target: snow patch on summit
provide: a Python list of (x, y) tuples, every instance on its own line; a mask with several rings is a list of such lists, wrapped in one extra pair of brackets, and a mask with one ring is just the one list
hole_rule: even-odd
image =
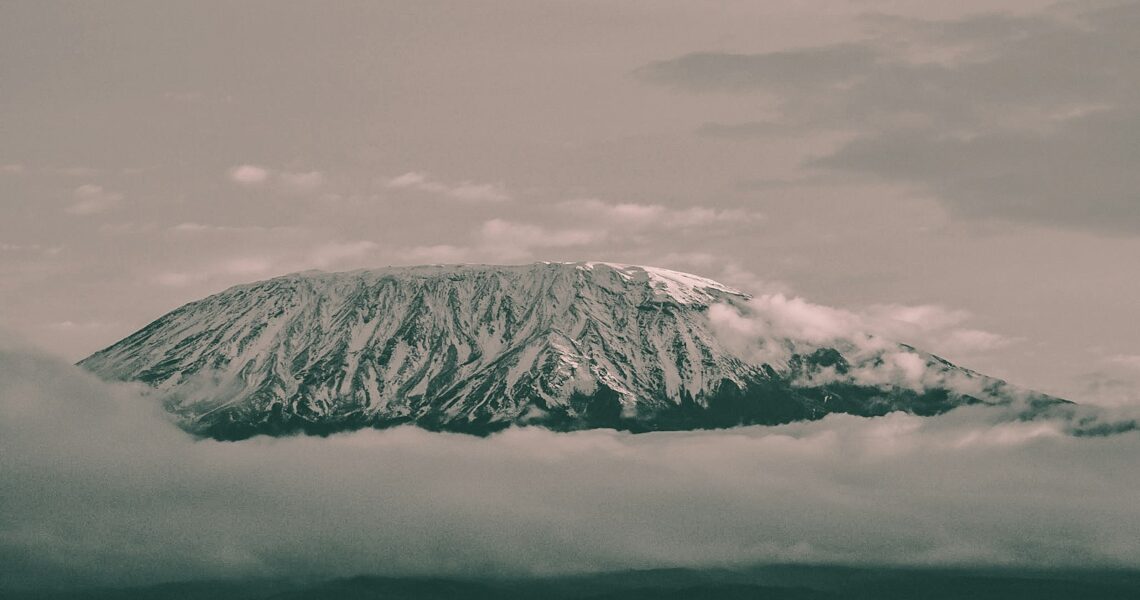
[(742, 291), (732, 288), (713, 280), (687, 273), (656, 267), (604, 262), (587, 262), (581, 264), (579, 268), (593, 269), (597, 266), (605, 266), (614, 270), (627, 281), (636, 280), (647, 280), (651, 288), (657, 293), (669, 298), (682, 305), (706, 305), (718, 299), (707, 290), (714, 290), (746, 299), (751, 297)]

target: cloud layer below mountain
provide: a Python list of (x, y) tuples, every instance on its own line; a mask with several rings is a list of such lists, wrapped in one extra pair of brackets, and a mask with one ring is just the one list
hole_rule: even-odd
[(1010, 421), (984, 409), (964, 409), (929, 420), (895, 413), (875, 420), (835, 415), (814, 423), (717, 431), (633, 435), (606, 430), (560, 434), (538, 429), (513, 429), (486, 439), (406, 428), (315, 438), (257, 439), (236, 443), (193, 440), (169, 423), (157, 407), (130, 387), (107, 385), (61, 361), (0, 339), (0, 580), (16, 586), (135, 583), (235, 576), (341, 576), (357, 574), (530, 574), (673, 566), (728, 566), (771, 562), (918, 565), (1140, 566), (1140, 514), (1133, 500), (1140, 494), (1139, 433), (1079, 438), (1066, 435), (1062, 421)]

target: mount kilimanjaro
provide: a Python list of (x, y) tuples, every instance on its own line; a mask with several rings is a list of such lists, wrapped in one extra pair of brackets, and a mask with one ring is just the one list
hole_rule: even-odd
[(306, 272), (238, 286), (174, 310), (121, 341), (79, 362), (104, 379), (141, 382), (154, 389), (185, 429), (202, 436), (230, 439), (301, 432), (314, 434), (411, 423), (430, 429), (485, 434), (513, 425), (539, 425), (559, 430), (610, 427), (639, 432), (784, 423), (840, 412), (869, 416), (900, 410), (927, 416), (970, 403), (1003, 404), (1017, 397), (1048, 403), (1055, 400), (1026, 392), (907, 346), (869, 337), (821, 344), (761, 335), (744, 343), (723, 331), (717, 313), (750, 319), (750, 296), (709, 279), (659, 268), (590, 262), (499, 266), (471, 265), (388, 268), (340, 273)]

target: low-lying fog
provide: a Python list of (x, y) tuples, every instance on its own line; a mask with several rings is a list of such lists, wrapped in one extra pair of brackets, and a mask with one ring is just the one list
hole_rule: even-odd
[(360, 574), (543, 574), (674, 566), (705, 567), (780, 562), (880, 565), (1140, 566), (1140, 432), (1100, 437), (1072, 437), (1061, 420), (1016, 421), (999, 409), (969, 408), (931, 419), (895, 414), (873, 419), (833, 415), (819, 422), (728, 430), (633, 435), (606, 430), (565, 433), (516, 428), (488, 438), (432, 433), (412, 428), (230, 443), (194, 440), (170, 423), (158, 407), (129, 386), (104, 384), (75, 367), (10, 341), (0, 343), (0, 579), (12, 586), (119, 584), (236, 576), (342, 576)]

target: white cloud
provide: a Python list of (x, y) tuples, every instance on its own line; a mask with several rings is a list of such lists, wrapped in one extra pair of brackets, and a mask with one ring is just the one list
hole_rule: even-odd
[(117, 208), (125, 197), (123, 193), (106, 190), (101, 186), (93, 184), (85, 184), (76, 188), (73, 192), (74, 203), (64, 210), (70, 214), (84, 216), (105, 212)]
[(925, 356), (896, 345), (902, 343), (958, 361), (1014, 342), (998, 334), (960, 326), (969, 318), (969, 313), (933, 305), (874, 305), (863, 311), (852, 311), (825, 306), (783, 293), (760, 294), (739, 307), (720, 304), (710, 307), (709, 316), (715, 331), (729, 347), (753, 360), (784, 369), (795, 354), (809, 354), (819, 348), (837, 348), (853, 366), (847, 376), (828, 370), (812, 379), (816, 384), (841, 378), (867, 385), (897, 385), (918, 390), (934, 387), (949, 387), (964, 393), (979, 395), (981, 383), (952, 370), (946, 370), (935, 362), (928, 364)]
[[(1079, 398), (1081, 403), (1114, 409), (1124, 408), (1133, 410), (1140, 405), (1140, 379), (1135, 371), (1130, 369), (1127, 373), (1112, 373), (1100, 372), (1086, 373), (1076, 378), (1077, 387), (1071, 397)], [(1129, 365), (1125, 364), (1126, 370)]]
[[(305, 247), (284, 249), (272, 254), (266, 253), (217, 259), (193, 268), (163, 271), (153, 275), (153, 280), (160, 285), (171, 287), (183, 287), (207, 283), (232, 285), (254, 279), (313, 269), (342, 269), (372, 266), (371, 256), (380, 248), (375, 242), (364, 240), (350, 241), (326, 241)], [(197, 224), (182, 224), (184, 232), (197, 233), (208, 230)]]
[(158, 273), (154, 279), (158, 284), (169, 287), (184, 287), (216, 281), (227, 283), (237, 283), (247, 281), (251, 278), (270, 274), (275, 268), (275, 263), (266, 257), (256, 256), (247, 256), (225, 259), (214, 264), (196, 270), (176, 271), (166, 271)]
[(506, 243), (527, 247), (563, 247), (589, 244), (598, 241), (602, 235), (597, 232), (584, 229), (550, 229), (538, 225), (521, 223), (496, 218), (484, 222), (480, 231), (480, 235), (485, 242), (492, 243)]
[(582, 228), (559, 229), (528, 223), (523, 223), (500, 218), (485, 220), (472, 234), (471, 243), (466, 245), (445, 244), (419, 245), (395, 252), (403, 261), (437, 263), (504, 262), (518, 262), (535, 259), (536, 252), (581, 247), (602, 242), (607, 235), (604, 231)]
[(754, 323), (753, 327), (770, 336), (800, 340), (815, 344), (825, 344), (837, 339), (848, 339), (867, 332), (858, 315), (845, 310), (812, 303), (800, 297), (791, 297), (779, 293), (757, 296), (747, 305)]
[(767, 293), (782, 293), (786, 295), (792, 295), (792, 287), (786, 283), (761, 277), (752, 271), (741, 266), (738, 262), (732, 261), (725, 265), (716, 280), (755, 295)]
[(387, 186), (391, 188), (421, 188), (430, 185), (426, 174), (418, 172), (409, 172), (402, 175), (395, 177), (388, 181)]
[(522, 223), (496, 218), (484, 222), (478, 232), (478, 251), (497, 260), (522, 260), (531, 258), (535, 249), (551, 249), (584, 246), (596, 243), (605, 238), (605, 232), (589, 229), (553, 229), (533, 224)]
[(277, 180), (285, 189), (299, 193), (311, 192), (321, 187), (324, 182), (324, 176), (320, 171), (297, 172), (283, 172), (277, 173)]
[(118, 236), (125, 235), (134, 235), (143, 234), (157, 230), (159, 226), (153, 222), (122, 221), (122, 222), (101, 223), (98, 228), (101, 233)]
[(957, 325), (971, 317), (967, 311), (949, 309), (936, 305), (877, 304), (870, 307), (865, 311), (870, 318), (880, 323), (888, 323), (907, 326), (913, 326), (923, 330), (948, 327)]
[(55, 172), (64, 175), (72, 177), (93, 177), (99, 175), (103, 172), (101, 169), (83, 166), (75, 166), (63, 168), (55, 169)]
[(624, 203), (610, 204), (597, 199), (578, 199), (561, 202), (558, 206), (569, 214), (579, 218), (600, 220), (609, 222), (616, 221), (623, 225), (639, 227), (651, 225), (660, 222), (667, 210), (662, 206), (631, 203)]
[(564, 201), (558, 207), (568, 214), (580, 219), (596, 221), (605, 226), (627, 227), (641, 229), (645, 228), (678, 229), (705, 227), (717, 224), (745, 224), (762, 219), (762, 215), (757, 212), (740, 209), (720, 209), (701, 206), (695, 206), (683, 208), (670, 208), (657, 204), (621, 203), (608, 203), (598, 199), (589, 198)]
[(232, 168), (228, 174), (231, 180), (241, 185), (252, 186), (263, 184), (269, 177), (269, 171), (262, 167), (254, 165), (245, 164)]
[(461, 200), (477, 202), (502, 202), (510, 199), (510, 197), (500, 184), (485, 184), (465, 182), (457, 184), (449, 190), (448, 195), (457, 199)]
[(881, 304), (870, 306), (859, 315), (865, 329), (893, 339), (922, 346), (928, 346), (946, 354), (967, 354), (991, 351), (1015, 343), (1014, 339), (995, 333), (962, 326), (973, 317), (968, 311), (947, 308), (939, 305), (914, 305)]
[(192, 284), (201, 282), (208, 278), (208, 274), (204, 273), (193, 273), (177, 271), (165, 271), (159, 273), (154, 276), (154, 281), (161, 285), (169, 287), (184, 287)]
[(1140, 369), (1140, 355), (1132, 355), (1118, 354), (1109, 358), (1109, 361), (1115, 364), (1137, 369)]
[(106, 329), (120, 326), (120, 323), (116, 322), (93, 320), (73, 321), (73, 319), (47, 323), (46, 326), (51, 329), (61, 330), (94, 329)]
[(941, 352), (948, 354), (979, 352), (985, 352), (1005, 347), (1017, 341), (1006, 336), (988, 331), (973, 329), (960, 329), (951, 331), (938, 343)]
[(718, 257), (714, 254), (703, 252), (671, 252), (661, 256), (658, 262), (662, 265), (670, 265), (677, 264), (703, 268), (708, 267), (718, 262)]
[(472, 202), (504, 202), (510, 200), (511, 196), (501, 184), (480, 183), (468, 181), (451, 184), (431, 179), (428, 174), (420, 172), (409, 172), (393, 178), (386, 183), (386, 187), (393, 189), (408, 189), (442, 195), (458, 200)]
[(265, 274), (273, 267), (273, 263), (268, 259), (261, 257), (243, 257), (224, 261), (219, 268), (220, 272), (229, 275), (249, 276)]
[(195, 441), (169, 423), (154, 398), (141, 397), (126, 386), (109, 386), (72, 366), (20, 350), (0, 339), (0, 509), (7, 518), (0, 553), (20, 561), (0, 561), (0, 580), (27, 584), (134, 583), (255, 576), (330, 577), (369, 574), (467, 575), (552, 573), (668, 567), (729, 567), (765, 563), (1070, 567), (1101, 566), (1140, 567), (1140, 515), (1134, 499), (1140, 487), (1140, 471), (1134, 469), (1140, 438), (1135, 432), (1095, 439), (1067, 437), (1065, 421), (1019, 421), (992, 409), (968, 408), (930, 419), (897, 414), (871, 420), (836, 414), (816, 422), (770, 427), (635, 435), (606, 430), (560, 434), (538, 429), (512, 429), (487, 439), (406, 428), (318, 437), (261, 438), (239, 442)]
[(178, 232), (196, 232), (213, 231), (217, 229), (217, 227), (194, 222), (183, 222), (171, 227), (170, 230)]
[(40, 253), (47, 256), (56, 256), (63, 252), (66, 247), (59, 245), (53, 245), (49, 246), (41, 244), (17, 244), (0, 242), (0, 252), (27, 253)]
[(230, 179), (237, 184), (248, 187), (258, 187), (269, 186), (273, 190), (279, 193), (291, 195), (302, 195), (314, 192), (322, 188), (326, 180), (324, 173), (315, 170), (309, 171), (295, 171), (277, 170), (261, 166), (245, 164), (232, 168), (229, 172)]
[(303, 231), (305, 228), (289, 226), (275, 226), (271, 227), (254, 225), (216, 225), (190, 221), (176, 224), (167, 228), (168, 231), (188, 236), (203, 234), (251, 234), (274, 233), (295, 233)]
[(323, 268), (356, 260), (366, 256), (378, 249), (378, 245), (370, 241), (361, 240), (350, 242), (330, 242), (316, 246), (308, 254), (307, 261), (317, 268)]
[(415, 246), (406, 250), (399, 252), (400, 257), (407, 261), (432, 264), (452, 264), (465, 262), (472, 256), (473, 252), (469, 247), (446, 244), (436, 244), (438, 245)]

